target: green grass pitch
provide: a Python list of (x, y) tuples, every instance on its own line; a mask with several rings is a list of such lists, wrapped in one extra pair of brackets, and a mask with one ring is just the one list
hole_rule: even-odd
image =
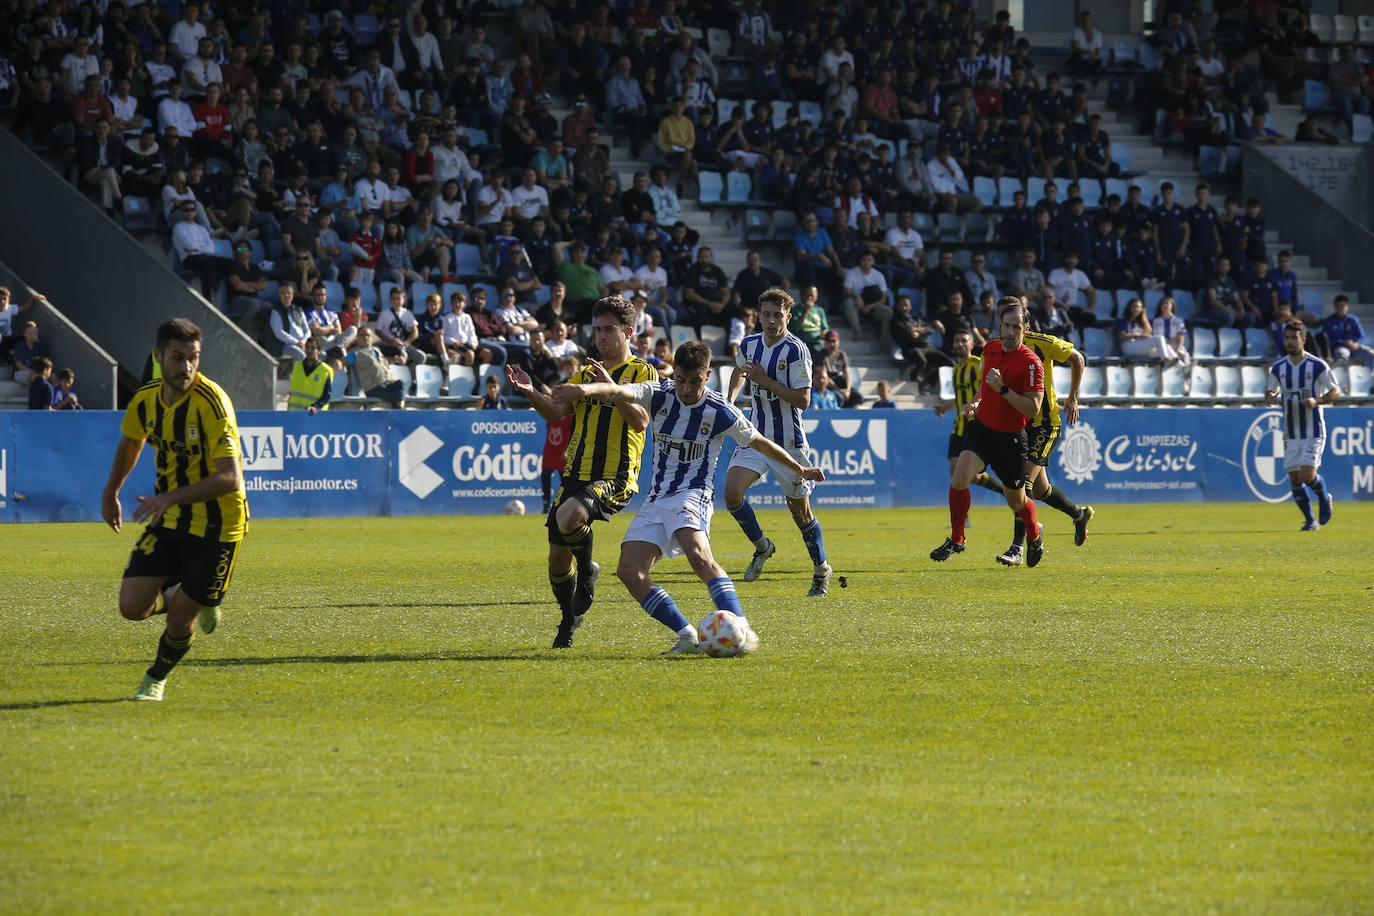
[[(948, 531), (942, 510), (822, 512), (836, 582), (828, 599), (805, 599), (810, 565), (788, 517), (760, 513), (780, 549), (759, 581), (738, 586), (763, 648), (750, 658), (661, 660), (670, 635), (631, 602), (611, 573), (627, 517), (598, 528), (597, 555), (605, 568), (597, 605), (571, 651), (555, 652), (541, 519), (531, 517), (256, 521), (241, 554), (220, 630), (198, 640), (158, 704), (128, 702), (154, 648), (161, 620), (130, 624), (114, 609), (120, 571), (138, 532), (87, 525), (0, 526), (0, 913), (958, 913), (1368, 913), (1374, 910), (1374, 579), (1370, 572), (1374, 505), (1344, 503), (1329, 528), (1305, 535), (1292, 505), (1101, 506), (1087, 545), (1075, 549), (1066, 519), (1044, 507), (1048, 554), (1038, 570), (1003, 570), (992, 561), (1011, 533), (1007, 511), (975, 508), (967, 553), (937, 565), (926, 558)], [(705, 589), (679, 559), (655, 571), (694, 621), (709, 610)], [(716, 515), (716, 556), (738, 576), (751, 549), (727, 514)]]

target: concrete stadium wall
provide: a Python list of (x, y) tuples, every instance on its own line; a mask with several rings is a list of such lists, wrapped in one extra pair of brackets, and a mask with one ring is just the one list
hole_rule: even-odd
[(1269, 227), (1281, 227), (1286, 235), (1301, 241), (1303, 251), (1311, 253), (1314, 263), (1328, 269), (1348, 289), (1358, 291), (1362, 302), (1374, 301), (1374, 234), (1369, 230), (1371, 207), (1369, 197), (1373, 183), (1374, 161), (1367, 150), (1357, 150), (1358, 158), (1334, 154), (1331, 147), (1306, 145), (1258, 146), (1250, 144), (1243, 157), (1243, 180), (1246, 196), (1262, 197)]
[[(500, 514), (512, 498), (537, 512), (545, 424), (534, 411), (335, 411), (314, 416), (298, 412), (241, 411), (238, 417), (250, 511), (256, 518)], [(1284, 444), (1279, 410), (1237, 406), (1229, 408), (1085, 408), (1078, 424), (1066, 428), (1049, 468), (1050, 476), (1082, 503), (1238, 501), (1279, 503), (1292, 498), (1283, 465)], [(948, 487), (946, 443), (953, 421), (916, 410), (808, 411), (807, 430), (813, 459), (828, 474), (811, 499), (821, 509), (945, 506)], [(121, 417), (117, 412), (56, 413), (0, 412), (0, 521), (95, 521)], [(1374, 500), (1374, 406), (1328, 408), (1328, 445), (1322, 471), (1336, 500)], [(154, 461), (146, 454), (125, 488), (125, 505), (135, 505), (134, 495), (152, 493)], [(751, 501), (763, 508), (783, 508), (782, 491), (767, 483), (751, 492)], [(999, 496), (975, 488), (975, 505), (1005, 508)], [(729, 439), (715, 479), (719, 503), (732, 443)], [(652, 478), (652, 455), (647, 455), (639, 488), (646, 493)]]
[(205, 333), (203, 370), (223, 386), (241, 408), (272, 409), (276, 361), (127, 234), (115, 228), (101, 210), (30, 151), (11, 132), (0, 130), (0, 214), (0, 247), (6, 264), (60, 306), (65, 316), (108, 351), (133, 377), (138, 377), (151, 350), (157, 325), (171, 317), (186, 317), (200, 326)]
[[(112, 409), (117, 405), (118, 363), (59, 310), (51, 300), (39, 302), (19, 316), (15, 333), (30, 319), (39, 325), (40, 340), (54, 364), (54, 373), (63, 368), (71, 368), (76, 376), (76, 390), (84, 409)], [(10, 288), (14, 302), (22, 306), (35, 291), (7, 265), (0, 263), (0, 284)]]

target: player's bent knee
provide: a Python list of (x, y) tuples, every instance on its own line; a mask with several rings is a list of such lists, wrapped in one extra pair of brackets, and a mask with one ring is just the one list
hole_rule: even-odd
[(137, 621), (146, 619), (152, 615), (154, 604), (121, 598), (119, 605), (119, 611), (122, 617), (129, 620)]

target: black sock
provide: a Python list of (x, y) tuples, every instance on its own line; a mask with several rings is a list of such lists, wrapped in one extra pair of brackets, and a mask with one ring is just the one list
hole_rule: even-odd
[(570, 569), (560, 577), (550, 572), (549, 577), (550, 584), (561, 612), (565, 615), (569, 614), (577, 579), (574, 570)]
[(549, 468), (542, 468), (540, 477), (543, 503), (547, 506), (550, 502), (551, 496), (551, 488), (553, 469)]
[(579, 577), (590, 574), (590, 564), (593, 558), (592, 552), (594, 539), (591, 523), (587, 522), (581, 529), (574, 532), (563, 534), (575, 558), (577, 571)]
[(1040, 501), (1066, 514), (1072, 519), (1077, 520), (1080, 513), (1080, 507), (1060, 489), (1052, 484), (1049, 490), (1040, 500)]
[(1002, 493), (1002, 487), (984, 470), (972, 482), (978, 485), (993, 492)]
[(1025, 522), (1021, 520), (1019, 516), (1015, 516), (1014, 529), (1013, 545), (1019, 547), (1024, 546), (1026, 534)]
[(160, 638), (156, 658), (153, 664), (147, 671), (148, 676), (158, 680), (165, 679), (174, 666), (180, 661), (189, 650), (194, 640), (194, 632), (183, 639), (171, 638), (165, 629)]

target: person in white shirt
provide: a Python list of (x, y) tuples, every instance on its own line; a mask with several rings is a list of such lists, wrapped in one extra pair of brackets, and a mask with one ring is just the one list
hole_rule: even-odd
[(847, 118), (853, 119), (858, 99), (858, 91), (854, 84), (854, 73), (852, 65), (847, 62), (840, 64), (839, 73), (836, 79), (826, 84), (824, 114), (827, 121), (833, 118), (836, 111), (843, 111)]
[(400, 170), (394, 166), (389, 166), (384, 173), (387, 196), (387, 201), (384, 211), (387, 219), (396, 218), (401, 218), (406, 209), (411, 209), (418, 214), (419, 210), (419, 204), (407, 187), (400, 183)]
[(380, 52), (374, 49), (366, 53), (365, 67), (343, 81), (343, 85), (349, 87), (356, 86), (362, 90), (368, 105), (380, 112), (385, 104), (385, 88), (390, 87), (399, 88), (394, 71), (382, 64)]
[(668, 227), (682, 218), (682, 208), (675, 190), (667, 186), (667, 169), (659, 164), (651, 170), (652, 180), (648, 193), (654, 202), (656, 223), (662, 227)]
[(437, 85), (441, 86), (446, 85), (445, 67), (435, 35), (427, 31), (428, 21), (424, 15), (417, 13), (411, 20), (410, 38), (418, 54), (419, 67), (424, 73), (420, 80), (424, 87), (432, 89)]
[(358, 194), (361, 208), (365, 211), (373, 211), (380, 214), (384, 211), (384, 205), (390, 198), (390, 190), (381, 178), (380, 163), (374, 159), (368, 162), (366, 167), (365, 176), (356, 182), (355, 189)]
[(1103, 54), (1104, 45), (1102, 32), (1094, 27), (1092, 13), (1086, 10), (1080, 13), (1080, 26), (1074, 30), (1071, 41), (1071, 49), (1066, 65), (1067, 70), (1076, 77), (1090, 76), (1095, 79), (1100, 76), (1104, 65)]
[(676, 312), (667, 300), (668, 277), (665, 270), (661, 265), (662, 254), (658, 248), (649, 248), (644, 253), (645, 263), (635, 271), (634, 277), (637, 287), (645, 296), (647, 310), (657, 324), (667, 330), (676, 320)]
[(476, 198), (478, 226), (487, 229), (490, 234), (495, 235), (501, 221), (514, 204), (511, 193), (504, 187), (505, 175), (503, 170), (495, 169), (491, 173), (486, 183), (478, 190)]
[(544, 188), (536, 183), (537, 176), (534, 169), (526, 168), (523, 173), (523, 182), (510, 193), (515, 212), (515, 217), (518, 226), (525, 226), (536, 216), (543, 216), (547, 222), (552, 222), (548, 193)]
[[(1088, 276), (1082, 271), (1077, 269), (1080, 254), (1076, 251), (1069, 251), (1064, 254), (1063, 266), (1053, 269), (1046, 280), (1054, 290), (1056, 299), (1067, 307), (1076, 324), (1084, 324), (1082, 317), (1085, 311), (1078, 303), (1078, 292), (1083, 291), (1087, 301), (1086, 312), (1091, 313), (1095, 305), (1097, 294)], [(1087, 324), (1092, 325), (1091, 314), (1087, 318)]]
[(181, 72), (181, 82), (184, 88), (184, 96), (189, 99), (199, 99), (205, 96), (207, 87), (212, 83), (222, 82), (221, 68), (213, 59), (215, 51), (214, 42), (208, 38), (202, 38), (199, 42), (196, 55), (185, 63)]
[(178, 80), (176, 68), (167, 62), (168, 47), (166, 43), (160, 41), (153, 44), (152, 55), (144, 64), (149, 73), (152, 98), (158, 99), (166, 96), (171, 84)]
[(181, 137), (191, 137), (199, 126), (203, 126), (195, 119), (190, 106), (181, 99), (183, 90), (181, 82), (174, 82), (169, 87), (168, 95), (159, 102), (157, 110), (160, 133), (165, 134), (169, 127), (175, 127)]
[(430, 146), (433, 157), (433, 174), (435, 179), (441, 183), (453, 179), (457, 179), (465, 190), (469, 188), (481, 177), (472, 166), (467, 151), (457, 145), (458, 133), (455, 127), (450, 126), (444, 130), (441, 144)]
[(607, 262), (601, 267), (599, 272), (602, 280), (613, 295), (621, 295), (628, 298), (631, 292), (639, 288), (634, 272), (623, 264), (624, 256), (623, 249), (617, 246), (611, 248), (607, 253)]
[(65, 85), (68, 91), (68, 96), (74, 98), (83, 92), (86, 78), (93, 75), (100, 76), (100, 62), (98, 57), (89, 51), (90, 40), (84, 35), (78, 35), (75, 40), (73, 51), (65, 55), (61, 60), (60, 74), (65, 77)]
[[(472, 366), (476, 360), (478, 349), (478, 337), (470, 315), (465, 312), (466, 298), (462, 291), (455, 291), (450, 298), (451, 311), (443, 316), (442, 338), (448, 361), (452, 364)], [(489, 351), (483, 350), (489, 357)], [(490, 362), (489, 358), (483, 362)]]
[(887, 230), (884, 236), (884, 241), (891, 249), (892, 272), (895, 286), (900, 287), (916, 286), (919, 282), (924, 269), (925, 257), (923, 238), (913, 227), (913, 213), (907, 209), (898, 212), (898, 225)]
[(951, 158), (949, 149), (945, 146), (937, 146), (934, 157), (927, 162), (927, 171), (931, 187), (935, 194), (937, 211), (959, 213), (980, 210), (981, 204), (977, 198), (965, 192), (968, 186), (964, 174), (957, 161)]
[(845, 38), (840, 35), (834, 35), (831, 41), (830, 47), (821, 55), (818, 82), (826, 83), (838, 80), (841, 63), (848, 63), (852, 72), (855, 62), (853, 54), (845, 49)]
[(193, 2), (183, 7), (183, 18), (173, 25), (169, 35), (170, 49), (175, 57), (185, 61), (194, 58), (197, 53), (199, 40), (207, 35), (206, 25), (198, 21), (200, 9)]
[(174, 250), (183, 267), (200, 273), (202, 290), (206, 298), (213, 300), (221, 276), (225, 274), (231, 265), (231, 260), (216, 256), (214, 241), (206, 227), (197, 222), (197, 207), (194, 201), (182, 201), (178, 206), (180, 221), (173, 227), (172, 242)]
[(890, 292), (883, 274), (874, 268), (875, 257), (871, 251), (863, 251), (859, 256), (858, 266), (847, 270), (843, 281), (844, 295), (842, 304), (844, 312), (856, 337), (861, 333), (861, 323), (863, 319), (870, 318), (879, 322), (880, 340), (886, 348), (889, 331), (889, 324), (892, 313)]

